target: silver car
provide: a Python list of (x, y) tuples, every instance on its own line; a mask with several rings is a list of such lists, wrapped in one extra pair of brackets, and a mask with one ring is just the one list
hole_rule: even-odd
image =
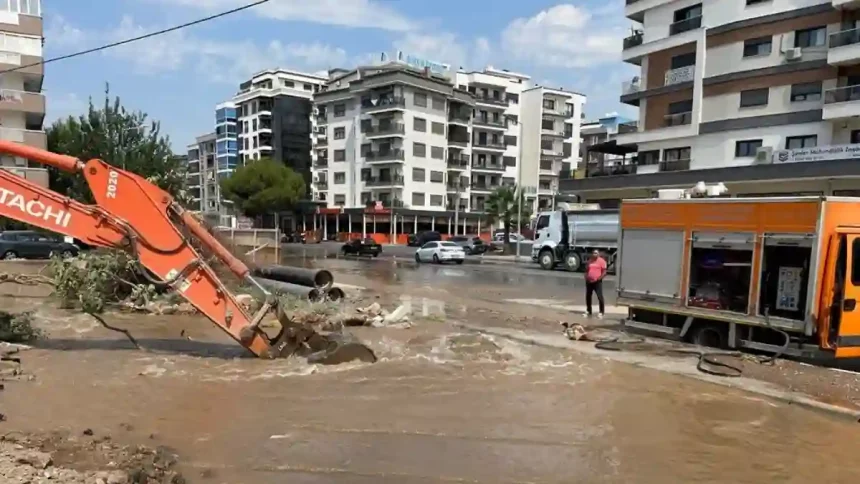
[(422, 247), (417, 250), (415, 254), (415, 259), (417, 263), (426, 262), (431, 262), (439, 264), (447, 262), (454, 262), (461, 265), (465, 259), (465, 253), (463, 248), (452, 242), (444, 241), (434, 241), (425, 243)]

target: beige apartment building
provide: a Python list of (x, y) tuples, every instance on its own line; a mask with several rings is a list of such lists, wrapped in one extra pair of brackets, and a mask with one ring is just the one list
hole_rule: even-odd
[[(43, 58), (43, 24), (40, 0), (0, 0), (0, 71), (21, 68), (0, 75), (0, 139), (14, 141), (45, 149), (47, 140), (43, 125), (46, 109), (45, 96), (41, 93), (44, 75)], [(27, 160), (0, 156), (0, 166), (43, 186), (48, 186), (48, 172), (40, 165), (31, 166)]]
[(636, 128), (620, 129), (615, 139), (618, 151), (633, 152), (630, 166), (618, 173), (563, 181), (561, 191), (577, 195), (584, 201), (615, 204), (619, 199), (649, 197), (659, 188), (691, 186), (699, 181), (726, 183), (732, 195), (860, 194), (860, 19), (859, 0), (626, 0), (625, 16), (636, 25), (623, 44), (622, 60), (638, 67), (640, 72), (621, 86), (621, 101), (640, 109)]

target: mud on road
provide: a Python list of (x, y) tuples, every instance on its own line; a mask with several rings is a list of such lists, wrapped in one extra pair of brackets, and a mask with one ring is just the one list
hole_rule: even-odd
[[(267, 361), (253, 359), (201, 317), (111, 314), (111, 323), (129, 330), (147, 351), (136, 351), (123, 336), (105, 330), (88, 316), (63, 312), (40, 300), (8, 299), (0, 301), (5, 310), (32, 309), (47, 337), (22, 354), (22, 373), (34, 378), (8, 382), (0, 397), (0, 410), (8, 417), (2, 428), (37, 440), (58, 431), (81, 440), (86, 428), (121, 448), (166, 448), (180, 456), (172, 468), (188, 482), (267, 483), (298, 482), (648, 482), (808, 482), (815, 479), (841, 483), (860, 476), (853, 453), (859, 443), (855, 428), (828, 417), (741, 392), (570, 352), (531, 346), (458, 328), (456, 320), (496, 327), (558, 332), (558, 321), (578, 318), (556, 307), (506, 303), (518, 288), (483, 285), (481, 293), (464, 291), (458, 283), (397, 284), (398, 273), (387, 274), (394, 282), (383, 283), (361, 271), (344, 272), (337, 281), (368, 287), (353, 304), (360, 307), (374, 301), (389, 309), (408, 299), (412, 305), (411, 327), (350, 329), (373, 348), (380, 360), (374, 364), (354, 362), (336, 366), (310, 365), (298, 359)], [(58, 460), (63, 468), (79, 472), (107, 471), (103, 457), (81, 456)], [(838, 386), (823, 378), (829, 370), (804, 368), (787, 361), (786, 371), (821, 371), (808, 379), (826, 382), (820, 387), (840, 387), (855, 376), (841, 373)], [(854, 390), (830, 393), (842, 404), (857, 398)], [(793, 456), (815, 456), (816, 466)], [(756, 466), (749, 466), (749, 455), (756, 455)]]

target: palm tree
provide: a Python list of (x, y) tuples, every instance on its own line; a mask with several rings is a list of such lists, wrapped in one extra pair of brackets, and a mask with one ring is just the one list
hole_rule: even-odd
[[(486, 213), (492, 222), (502, 222), (504, 229), (504, 253), (508, 252), (508, 244), (511, 227), (512, 222), (516, 222), (518, 229), (522, 224), (522, 220), (528, 220), (530, 215), (529, 205), (524, 202), (523, 194), (519, 192), (519, 200), (517, 200), (517, 188), (513, 186), (504, 186), (498, 188), (489, 195), (485, 205)], [(523, 217), (517, 221), (518, 213)], [(518, 204), (522, 204), (521, 213)]]

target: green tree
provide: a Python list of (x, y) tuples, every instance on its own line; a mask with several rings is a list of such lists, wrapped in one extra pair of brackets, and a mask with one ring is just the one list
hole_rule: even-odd
[[(90, 99), (88, 111), (77, 117), (70, 116), (56, 121), (47, 129), (48, 149), (54, 152), (71, 155), (85, 161), (96, 158), (144, 177), (169, 193), (181, 203), (189, 202), (185, 190), (185, 164), (171, 151), (169, 138), (160, 133), (160, 123), (148, 120), (147, 114), (140, 111), (132, 112), (123, 107), (118, 96), (112, 102), (106, 88), (104, 104), (98, 109)], [(82, 175), (66, 173), (50, 168), (50, 189), (86, 203), (92, 203), (94, 199)]]
[[(519, 200), (517, 200), (517, 187), (504, 186), (498, 188), (490, 194), (486, 201), (485, 208), (489, 218), (493, 222), (502, 222), (504, 229), (504, 252), (507, 253), (509, 237), (512, 223), (516, 223), (518, 227), (522, 226), (523, 221), (528, 221), (530, 214), (530, 207), (525, 201), (522, 193), (519, 194)], [(520, 213), (519, 207), (522, 203), (522, 209)], [(518, 220), (518, 214), (522, 217)]]
[(303, 177), (282, 163), (269, 159), (261, 159), (249, 163), (235, 170), (231, 176), (221, 180), (222, 196), (234, 203), (237, 210), (243, 214), (252, 218), (262, 215), (292, 210), (298, 201), (304, 197), (306, 190), (306, 186)]

